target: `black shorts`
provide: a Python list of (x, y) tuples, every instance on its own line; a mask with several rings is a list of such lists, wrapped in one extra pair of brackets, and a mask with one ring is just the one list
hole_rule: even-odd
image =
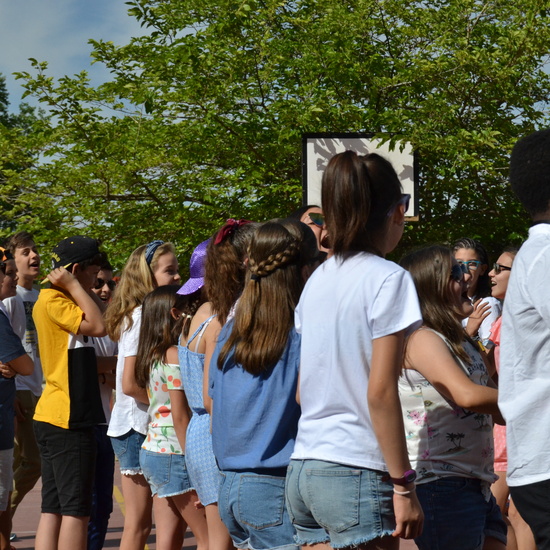
[(34, 421), (34, 429), (41, 457), (42, 479), (42, 513), (48, 513), (72, 516), (89, 516), (91, 512), (92, 500), (92, 490), (94, 477), (96, 456), (96, 447), (93, 427), (81, 429), (64, 429), (44, 422)]
[(539, 482), (522, 486), (514, 486), (510, 487), (510, 494), (520, 514), (530, 527), (534, 535), (538, 550), (550, 550), (550, 479)]

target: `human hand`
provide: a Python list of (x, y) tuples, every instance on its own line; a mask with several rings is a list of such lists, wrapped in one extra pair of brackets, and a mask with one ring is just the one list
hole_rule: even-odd
[(0, 362), (0, 375), (4, 377), (5, 378), (12, 378), (16, 375), (16, 371), (9, 366), (9, 364), (4, 363)]
[(415, 491), (407, 495), (401, 495), (395, 494), (393, 499), (396, 522), (396, 528), (392, 535), (394, 537), (398, 537), (406, 539), (413, 539), (420, 536), (423, 530), (424, 518), (424, 514)]
[(477, 334), (480, 327), (485, 318), (489, 316), (491, 312), (491, 307), (488, 302), (482, 303), (483, 297), (473, 303), (474, 310), (473, 313), (469, 316), (467, 324), (466, 329), (467, 334), (471, 337), (473, 337)]
[(46, 277), (52, 284), (65, 290), (69, 290), (70, 287), (75, 284), (79, 284), (77, 279), (64, 267), (58, 267), (51, 271)]

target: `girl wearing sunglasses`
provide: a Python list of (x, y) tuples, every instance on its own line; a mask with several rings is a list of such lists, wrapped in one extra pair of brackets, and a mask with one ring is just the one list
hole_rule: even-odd
[(420, 550), (439, 548), (449, 550), (506, 549), (506, 526), (489, 487), (497, 478), (493, 470), (492, 414), (502, 422), (497, 403), (497, 392), (478, 349), (464, 331), (461, 321), (471, 315), (473, 306), (468, 295), (470, 275), (468, 267), (457, 262), (448, 248), (433, 245), (403, 257), (401, 265), (411, 273), (417, 290), (424, 324), (407, 339), (403, 374), (398, 380), (410, 462), (418, 472), (416, 491), (426, 517), (424, 532), (415, 541)]
[(332, 254), (312, 275), (305, 286), (295, 313), (295, 329), (302, 335), (299, 394), (302, 411), (294, 450), (288, 471), (286, 489), (289, 512), (297, 532), (296, 542), (306, 548), (312, 545), (321, 548), (397, 549), (400, 538), (414, 538), (422, 531), (423, 516), (414, 489), (414, 475), (407, 454), (397, 384), (402, 362), (404, 337), (420, 324), (421, 318), (413, 283), (408, 273), (383, 257), (396, 247), (403, 233), (405, 210), (400, 181), (390, 162), (375, 153), (363, 156), (347, 151), (333, 156), (325, 170), (322, 183), (322, 201)]
[[(500, 478), (490, 487), (504, 516), (508, 521), (508, 550), (537, 550), (532, 531), (520, 515), (512, 499), (508, 497), (510, 493), (506, 478), (507, 465), (506, 432), (506, 426), (494, 425), (494, 446), (495, 450), (494, 461), (495, 472)], [(489, 274), (491, 280), (493, 297), (503, 301), (506, 295), (509, 280), (512, 267), (518, 248), (514, 247), (508, 247), (501, 254)], [(500, 336), (501, 332), (502, 316), (492, 326), (490, 340), (493, 346), (491, 350), (498, 374), (500, 366)]]
[(489, 275), (489, 263), (487, 251), (479, 241), (469, 238), (461, 238), (454, 243), (453, 250), (454, 256), (460, 264), (466, 266), (471, 276), (469, 281), (468, 294), (474, 307), (472, 314), (462, 322), (469, 336), (478, 341), (485, 347), (488, 343), (492, 325), (500, 316), (502, 312), (501, 303), (495, 298), (491, 296), (491, 281)]

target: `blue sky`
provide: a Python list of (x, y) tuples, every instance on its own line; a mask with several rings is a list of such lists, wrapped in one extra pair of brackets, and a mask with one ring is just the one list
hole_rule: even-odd
[[(92, 65), (90, 55), (92, 48), (88, 42), (89, 38), (110, 40), (119, 45), (126, 44), (132, 36), (138, 36), (145, 33), (135, 19), (127, 14), (128, 7), (124, 0), (0, 0), (0, 72), (5, 78), (12, 110), (16, 111), (24, 90), (11, 74), (16, 71), (31, 71), (30, 58), (48, 62), (48, 75), (57, 78), (66, 75), (72, 75), (83, 70), (88, 71), (94, 85), (109, 79), (109, 72), (99, 63)], [(30, 98), (25, 98), (26, 103), (37, 104)]]

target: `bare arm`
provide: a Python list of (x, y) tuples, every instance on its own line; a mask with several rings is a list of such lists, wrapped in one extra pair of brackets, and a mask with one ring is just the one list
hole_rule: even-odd
[(82, 287), (77, 279), (68, 271), (64, 268), (60, 267), (55, 269), (46, 276), (54, 286), (68, 292), (75, 302), (83, 312), (83, 318), (79, 328), (78, 333), (83, 335), (100, 337), (106, 334), (102, 313), (95, 301), (87, 291)]
[[(373, 340), (373, 350), (371, 368), (369, 379), (367, 399), (374, 430), (391, 477), (399, 478), (411, 468), (406, 447), (405, 433), (398, 391), (397, 381), (401, 371), (403, 352), (404, 333), (401, 332)], [(392, 536), (409, 539), (419, 536), (422, 530), (424, 518), (422, 510), (414, 489), (414, 484), (403, 486), (397, 486), (395, 490), (402, 491), (412, 490), (408, 495), (394, 494), (394, 508), (396, 520), (396, 528)]]
[(208, 394), (209, 384), (209, 368), (217, 368), (217, 365), (210, 366), (210, 362), (215, 349), (218, 336), (221, 329), (221, 326), (216, 317), (210, 323), (204, 333), (202, 341), (204, 342), (205, 348), (204, 352), (205, 354), (204, 373), (203, 378), (203, 399), (205, 408), (209, 414), (212, 414), (212, 400)]
[(451, 400), (459, 406), (472, 411), (500, 416), (500, 412), (497, 404), (498, 392), (494, 387), (484, 386), (472, 382), (456, 362), (445, 342), (437, 335), (427, 330), (417, 330), (409, 339), (405, 361), (406, 367), (414, 369), (424, 376), (443, 397)]
[[(190, 418), (190, 409), (183, 389), (175, 390), (170, 389), (169, 392), (171, 407), (171, 411), (174, 428), (179, 442), (183, 452), (185, 453), (186, 441), (186, 433)], [(178, 364), (179, 362), (177, 347), (173, 346), (167, 350), (165, 359), (166, 363), (174, 364)]]
[[(10, 361), (6, 364), (9, 369), (13, 370), (16, 374), (25, 375), (29, 375), (33, 373), (34, 368), (34, 364), (31, 358), (26, 354), (26, 353)], [(10, 375), (5, 377), (11, 377)]]
[(138, 386), (135, 377), (135, 372), (136, 356), (129, 356), (124, 358), (124, 367), (122, 379), (122, 389), (125, 394), (147, 405), (149, 404), (149, 401), (146, 389)]
[(117, 360), (117, 356), (106, 356), (108, 357), (101, 356), (97, 356), (97, 367), (98, 373), (109, 373), (113, 372), (116, 368)]

